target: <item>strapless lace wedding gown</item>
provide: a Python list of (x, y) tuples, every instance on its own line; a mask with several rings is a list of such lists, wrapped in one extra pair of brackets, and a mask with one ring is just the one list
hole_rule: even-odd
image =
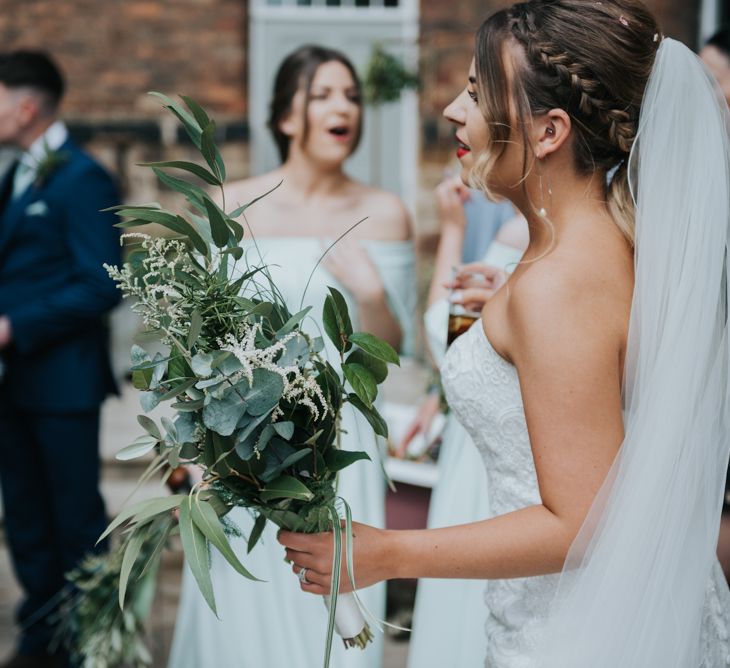
[[(541, 502), (524, 412), (517, 369), (493, 350), (480, 322), (452, 343), (441, 369), (443, 385), (449, 405), (471, 436), (481, 455), (487, 471), (490, 514), (496, 516)], [(489, 581), (484, 592), (488, 613), (486, 625), (487, 645), (486, 668), (537, 668), (530, 658), (540, 628), (545, 620), (558, 583), (559, 574), (543, 576)], [(730, 644), (728, 640), (730, 625), (730, 592), (720, 567), (716, 562), (707, 591), (701, 639), (703, 662), (700, 668), (718, 668), (730, 665)]]

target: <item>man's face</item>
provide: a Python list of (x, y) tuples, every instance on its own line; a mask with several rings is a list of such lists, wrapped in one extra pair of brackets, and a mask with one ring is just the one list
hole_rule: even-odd
[(0, 145), (6, 145), (17, 146), (22, 134), (30, 119), (30, 95), (21, 89), (8, 88), (0, 82)]

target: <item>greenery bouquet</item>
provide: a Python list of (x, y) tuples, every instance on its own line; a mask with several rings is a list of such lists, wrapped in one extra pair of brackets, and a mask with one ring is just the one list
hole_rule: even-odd
[[(190, 492), (143, 501), (122, 511), (104, 534), (124, 526), (118, 592), (121, 607), (132, 576), (152, 570), (170, 534), (179, 531), (186, 559), (206, 601), (216, 611), (210, 575), (209, 549), (215, 547), (243, 577), (253, 578), (229, 544), (225, 516), (234, 505), (249, 508), (257, 518), (247, 544), (250, 552), (268, 520), (289, 531), (320, 532), (340, 526), (342, 512), (346, 518), (345, 542), (350, 540), (349, 508), (336, 492), (337, 472), (368, 455), (338, 448), (342, 405), (349, 403), (364, 415), (377, 435), (387, 436), (387, 427), (374, 404), (379, 385), (386, 377), (389, 363), (398, 364), (398, 354), (386, 343), (365, 332), (354, 332), (343, 296), (332, 287), (323, 306), (324, 333), (339, 351), (340, 371), (325, 358), (323, 339), (306, 334), (301, 326), (311, 307), (292, 313), (282, 299), (263, 262), (251, 262), (256, 240), (243, 251), (244, 228), (238, 220), (256, 200), (227, 213), (224, 198), (225, 165), (213, 140), (215, 125), (200, 106), (183, 96), (184, 106), (154, 93), (181, 122), (206, 164), (179, 161), (148, 163), (163, 184), (184, 196), (187, 206), (182, 214), (164, 210), (158, 204), (114, 207), (126, 230), (154, 222), (172, 231), (172, 236), (155, 238), (133, 231), (124, 236), (139, 243), (122, 268), (106, 267), (125, 295), (132, 298), (145, 327), (145, 338), (165, 350), (151, 354), (138, 345), (132, 349), (133, 377), (145, 413), (163, 402), (170, 402), (175, 416), (157, 422), (146, 415), (137, 416), (144, 433), (116, 456), (123, 460), (154, 454), (142, 480), (185, 464), (200, 466), (203, 479)], [(334, 628), (338, 629), (347, 645), (364, 648), (371, 636), (355, 596), (338, 593), (333, 585), (324, 666), (328, 665)], [(202, 187), (169, 172), (184, 173), (221, 190), (221, 205)], [(335, 531), (334, 582), (340, 580), (340, 530)]]

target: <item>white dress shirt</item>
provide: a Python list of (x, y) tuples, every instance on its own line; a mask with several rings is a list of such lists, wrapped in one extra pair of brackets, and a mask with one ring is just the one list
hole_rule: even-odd
[(21, 154), (14, 175), (12, 197), (16, 198), (23, 194), (36, 178), (38, 167), (49, 152), (57, 151), (66, 141), (68, 137), (68, 131), (63, 121), (57, 120), (48, 127), (46, 131), (33, 142), (29, 149)]

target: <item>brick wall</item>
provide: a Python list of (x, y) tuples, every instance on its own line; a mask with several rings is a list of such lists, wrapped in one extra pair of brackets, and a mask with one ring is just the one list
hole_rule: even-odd
[[(159, 104), (144, 94), (147, 90), (192, 94), (214, 114), (220, 125), (219, 141), (226, 145), (234, 178), (248, 174), (246, 151), (248, 0), (2, 0), (0, 19), (1, 48), (42, 47), (54, 53), (65, 70), (69, 85), (63, 111), (77, 137), (90, 145), (111, 168), (119, 172), (131, 198), (140, 199), (149, 194), (149, 185), (139, 185), (133, 160), (165, 157), (187, 152), (173, 125), (159, 113)], [(440, 117), (443, 109), (464, 84), (464, 78), (472, 53), (474, 31), (487, 14), (511, 3), (507, 0), (421, 0), (421, 107), (424, 163), (443, 163), (452, 150), (451, 127)], [(697, 30), (698, 0), (646, 0), (659, 17), (667, 33), (693, 44)]]
[(194, 94), (219, 115), (229, 118), (242, 117), (247, 111), (245, 92), (246, 72), (247, 1), (239, 0), (3, 0), (0, 15), (0, 42), (2, 48), (41, 47), (54, 53), (65, 70), (69, 86), (63, 112), (68, 116), (87, 119), (142, 118), (156, 115), (158, 107), (143, 94), (150, 90)]

